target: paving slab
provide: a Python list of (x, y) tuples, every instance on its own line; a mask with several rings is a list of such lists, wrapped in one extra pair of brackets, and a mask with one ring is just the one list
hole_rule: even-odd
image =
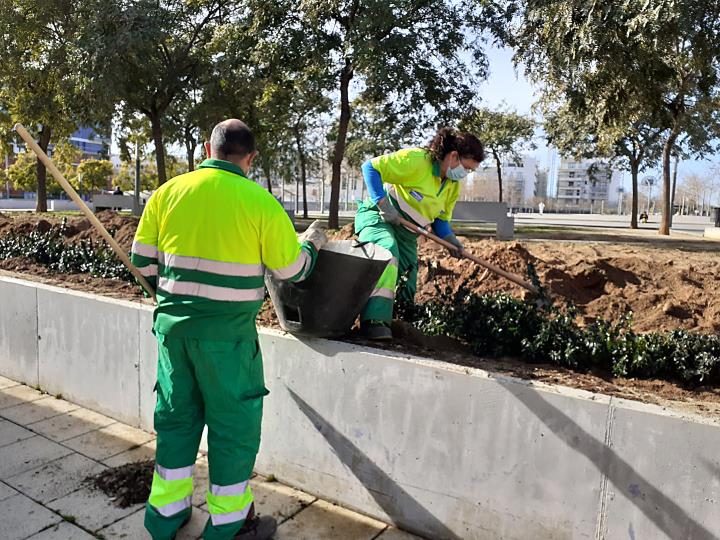
[(276, 482), (267, 482), (263, 477), (257, 477), (251, 481), (251, 488), (255, 499), (256, 511), (259, 515), (268, 515), (274, 517), (280, 524), (314, 502), (318, 498)]
[(5, 482), (0, 482), (0, 501), (4, 500), (10, 497), (18, 494), (18, 492), (10, 486), (4, 483)]
[(49, 503), (48, 507), (65, 516), (85, 529), (95, 531), (114, 523), (142, 508), (143, 504), (133, 505), (127, 508), (119, 508), (102, 492), (86, 487)]
[(29, 424), (78, 409), (78, 405), (69, 402), (52, 396), (48, 396), (34, 401), (13, 406), (0, 411), (0, 416), (23, 425)]
[(388, 529), (381, 534), (381, 535), (377, 537), (377, 540), (422, 540), (421, 538), (405, 531), (392, 527), (388, 527)]
[(4, 377), (0, 376), (0, 389), (8, 388), (10, 387), (19, 385), (20, 383), (11, 379)]
[(18, 494), (3, 501), (2, 506), (3, 515), (0, 527), (3, 540), (22, 540), (50, 526), (63, 521), (61, 517), (22, 494)]
[(192, 504), (198, 507), (202, 507), (206, 502), (206, 494), (209, 488), (209, 472), (207, 456), (203, 456), (198, 458), (195, 465), (193, 477), (194, 488)]
[(280, 525), (274, 540), (336, 540), (341, 538), (345, 540), (371, 540), (386, 528), (386, 524), (358, 514), (324, 501), (317, 501), (292, 518)]
[(34, 436), (0, 448), (0, 479), (5, 479), (20, 474), (24, 472), (41, 466), (48, 462), (72, 453), (72, 450), (40, 436)]
[(102, 461), (108, 458), (149, 442), (154, 437), (147, 432), (119, 423), (115, 423), (103, 428), (64, 441), (65, 445), (91, 458)]
[(46, 437), (59, 442), (99, 429), (106, 427), (117, 422), (114, 419), (87, 409), (81, 408), (71, 412), (53, 417), (42, 421), (31, 424), (28, 427), (34, 431)]
[(28, 538), (28, 540), (93, 540), (97, 538), (89, 534), (78, 527), (68, 522), (64, 521), (61, 523), (50, 527)]
[(15, 443), (15, 442), (35, 436), (33, 432), (28, 430), (21, 426), (7, 420), (0, 419), (0, 447)]
[(77, 453), (73, 453), (67, 456), (53, 461), (42, 466), (7, 479), (7, 483), (37, 501), (46, 503), (69, 494), (79, 488), (87, 477), (98, 473), (103, 470), (104, 466)]
[(19, 385), (0, 389), (0, 409), (3, 409), (47, 397), (47, 395), (39, 391), (24, 385)]
[(156, 445), (154, 440), (126, 451), (111, 457), (102, 462), (109, 467), (116, 467), (130, 463), (140, 461), (153, 460), (155, 456), (155, 449)]
[[(150, 540), (150, 536), (144, 527), (144, 521), (145, 509), (143, 508), (129, 516), (97, 532), (101, 535), (107, 540), (118, 539)], [(207, 512), (194, 507), (190, 522), (178, 531), (176, 540), (196, 540), (200, 538), (204, 529), (206, 523), (209, 516)]]

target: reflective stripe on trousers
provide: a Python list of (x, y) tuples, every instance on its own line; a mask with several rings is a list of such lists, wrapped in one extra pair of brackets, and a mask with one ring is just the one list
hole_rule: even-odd
[(190, 507), (192, 503), (193, 483), (192, 477), (193, 471), (193, 466), (169, 469), (156, 464), (149, 500), (149, 504), (156, 509), (158, 513), (165, 517), (170, 517)]
[(235, 484), (222, 486), (211, 483), (207, 496), (207, 502), (212, 524), (218, 526), (245, 520), (253, 502), (253, 496), (249, 484), (249, 480)]

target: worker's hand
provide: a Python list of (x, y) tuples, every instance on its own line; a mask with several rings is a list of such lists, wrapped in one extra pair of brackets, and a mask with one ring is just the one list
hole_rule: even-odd
[(400, 220), (400, 215), (398, 211), (393, 205), (387, 195), (378, 201), (377, 205), (379, 209), (380, 216), (383, 221), (390, 224), (399, 224)]
[(316, 250), (320, 251), (328, 241), (323, 223), (319, 220), (314, 220), (311, 224), (299, 237), (301, 242), (306, 241), (312, 243)]
[(456, 249), (447, 248), (450, 255), (455, 258), (463, 258), (461, 253), (464, 249), (463, 244), (459, 240), (453, 232), (442, 239), (452, 244), (458, 248)]

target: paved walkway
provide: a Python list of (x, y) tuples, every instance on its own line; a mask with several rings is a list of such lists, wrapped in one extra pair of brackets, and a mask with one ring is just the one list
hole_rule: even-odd
[[(107, 468), (154, 457), (154, 436), (72, 403), (48, 395), (0, 376), (0, 540), (82, 540), (95, 538), (114, 539), (149, 539), (143, 527), (144, 505), (136, 505), (124, 509), (116, 507), (107, 496), (84, 485), (83, 479)], [(280, 525), (275, 538), (279, 540), (411, 540), (417, 538), (378, 521), (347, 510), (276, 482), (257, 476), (252, 481), (258, 512), (276, 517)], [(178, 540), (199, 539), (208, 516), (204, 499), (207, 488), (207, 458), (200, 455), (197, 463), (193, 518), (178, 536)]]

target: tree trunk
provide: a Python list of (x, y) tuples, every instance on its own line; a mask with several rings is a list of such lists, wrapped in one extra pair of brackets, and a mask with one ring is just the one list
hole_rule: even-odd
[(307, 159), (304, 147), (302, 143), (302, 135), (298, 126), (295, 126), (294, 131), (300, 166), (303, 201), (303, 219), (308, 219), (307, 189)]
[[(270, 162), (264, 155), (265, 154), (260, 154), (261, 163), (261, 167), (266, 178), (266, 187), (269, 193), (273, 194), (272, 193), (271, 169)], [(281, 186), (281, 198), (282, 194), (283, 186)]]
[[(36, 166), (37, 184), (37, 193), (36, 212), (47, 212), (47, 171), (45, 166), (38, 157)], [(47, 153), (47, 151), (51, 137), (51, 128), (45, 125), (43, 125), (38, 143), (43, 152)]]
[(332, 167), (331, 194), (328, 222), (329, 229), (339, 229), (339, 203), (340, 191), (341, 167), (344, 156), (348, 126), (351, 114), (349, 96), (349, 84), (353, 76), (349, 60), (346, 60), (340, 76), (340, 114), (338, 136), (335, 144)]
[(631, 220), (630, 229), (638, 229), (639, 189), (638, 188), (639, 164), (639, 160), (631, 159), (630, 161), (631, 171), (632, 193), (632, 199)]
[(674, 206), (676, 192), (677, 182), (677, 176), (679, 160), (679, 155), (675, 155), (675, 165), (674, 169), (672, 183), (671, 200), (670, 225), (672, 228), (674, 210)]
[(498, 200), (499, 202), (503, 202), (503, 194), (502, 171), (500, 158), (497, 152), (493, 149), (492, 151), (494, 159), (495, 159), (498, 177), (498, 187), (499, 191)]
[(672, 130), (664, 144), (662, 156), (663, 172), (663, 213), (659, 233), (660, 235), (670, 235), (671, 217), (671, 182), (670, 159), (670, 155), (678, 135), (676, 129)]
[(191, 172), (195, 170), (194, 163), (194, 155), (197, 144), (193, 137), (186, 137), (185, 142), (186, 152), (188, 163), (188, 171)]
[(165, 152), (163, 138), (163, 132), (161, 118), (159, 112), (153, 109), (150, 115), (152, 133), (156, 154), (156, 162), (158, 178), (158, 187), (164, 184), (167, 179), (165, 165)]

